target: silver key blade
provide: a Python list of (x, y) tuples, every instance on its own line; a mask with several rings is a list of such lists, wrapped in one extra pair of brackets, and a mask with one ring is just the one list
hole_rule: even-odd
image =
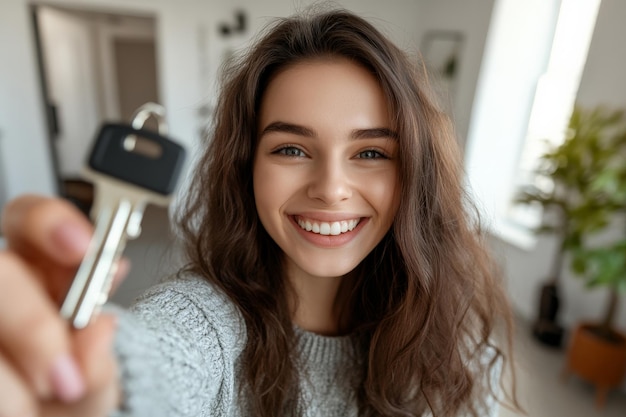
[(100, 207), (93, 237), (87, 252), (79, 268), (61, 308), (61, 316), (69, 320), (74, 328), (83, 328), (87, 326), (95, 310), (106, 301), (113, 276), (112, 269), (122, 252), (126, 239), (125, 235), (127, 226), (133, 212), (133, 204), (127, 199), (120, 198), (115, 207), (107, 206)]
[(127, 240), (137, 238), (141, 231), (141, 222), (146, 204), (150, 203), (165, 206), (169, 203), (170, 198), (86, 169), (83, 175), (94, 183), (96, 192), (91, 217), (96, 217), (94, 234), (86, 254), (78, 270), (61, 308), (61, 316), (70, 321), (74, 328), (83, 328), (88, 325), (92, 317), (107, 300), (114, 273), (113, 269), (121, 255)]

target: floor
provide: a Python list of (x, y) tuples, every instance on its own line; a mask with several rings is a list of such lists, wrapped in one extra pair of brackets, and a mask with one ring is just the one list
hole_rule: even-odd
[(561, 377), (561, 373), (565, 359), (564, 351), (544, 346), (538, 342), (532, 337), (529, 324), (519, 320), (516, 336), (516, 353), (518, 393), (521, 404), (528, 414), (522, 414), (514, 412), (502, 407), (499, 417), (516, 417), (525, 415), (529, 417), (591, 417), (595, 416), (610, 417), (626, 417), (626, 389), (612, 391), (609, 395), (604, 409), (600, 410), (595, 407), (595, 392), (593, 386), (574, 376), (566, 380)]
[(137, 239), (128, 241), (123, 255), (131, 261), (131, 271), (128, 277), (122, 283), (111, 299), (116, 304), (127, 307), (148, 288), (167, 278), (176, 272), (182, 265), (180, 250), (175, 244), (175, 240), (172, 234), (167, 210), (163, 208), (154, 206), (147, 206), (142, 222), (142, 233)]

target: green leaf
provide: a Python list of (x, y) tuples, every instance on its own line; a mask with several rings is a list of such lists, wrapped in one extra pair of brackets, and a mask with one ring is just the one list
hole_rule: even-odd
[(590, 249), (584, 244), (590, 236), (606, 231), (617, 213), (626, 213), (626, 119), (623, 110), (599, 106), (589, 110), (576, 105), (571, 116), (566, 138), (559, 146), (552, 147), (542, 155), (537, 163), (536, 174), (551, 181), (553, 186), (544, 190), (533, 185), (521, 188), (515, 200), (515, 204), (539, 204), (546, 210), (558, 206), (556, 217), (548, 217), (553, 224), (548, 224), (545, 220), (535, 233), (559, 233), (563, 249), (571, 253), (571, 269), (583, 278), (588, 286), (608, 286), (621, 289), (626, 293), (626, 231), (623, 239), (600, 248)]

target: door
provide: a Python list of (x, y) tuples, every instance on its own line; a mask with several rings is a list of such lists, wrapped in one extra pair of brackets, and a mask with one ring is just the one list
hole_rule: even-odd
[(43, 71), (47, 90), (44, 94), (54, 115), (53, 144), (58, 160), (58, 170), (62, 180), (78, 177), (85, 161), (86, 155), (100, 121), (96, 67), (92, 37), (88, 22), (68, 12), (47, 7), (38, 7), (36, 15), (40, 38)]

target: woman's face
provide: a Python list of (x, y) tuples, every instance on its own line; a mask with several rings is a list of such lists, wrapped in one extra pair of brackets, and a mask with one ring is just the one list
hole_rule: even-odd
[(272, 79), (262, 99), (259, 117), (259, 141), (255, 155), (253, 177), (256, 206), (262, 225), (285, 254), (288, 272), (313, 276), (343, 276), (355, 268), (381, 240), (391, 226), (399, 204), (398, 147), (395, 133), (391, 131), (389, 114), (383, 91), (375, 78), (363, 68), (345, 59), (334, 59), (303, 62), (287, 68)]

